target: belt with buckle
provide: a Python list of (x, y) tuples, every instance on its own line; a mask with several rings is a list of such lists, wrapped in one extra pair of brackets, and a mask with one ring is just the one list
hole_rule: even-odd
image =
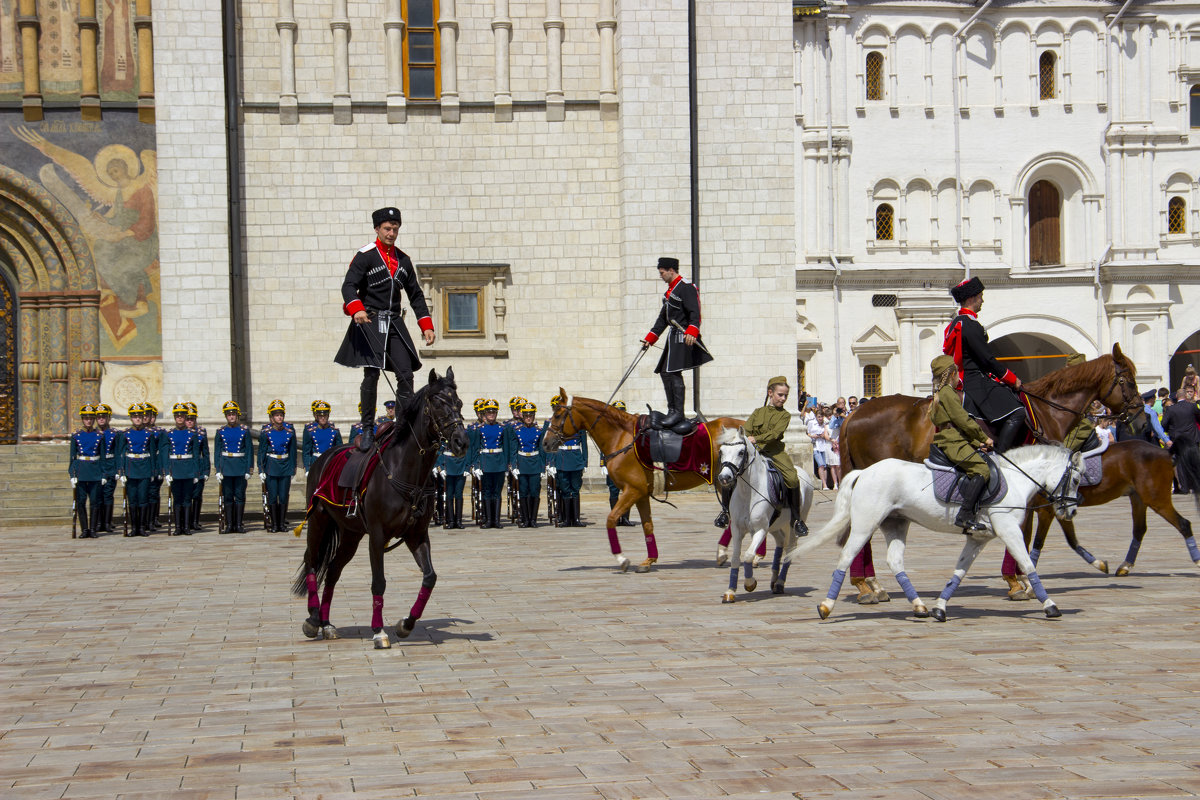
[(76, 456), (76, 460), (85, 461), (96, 461), (100, 460), (100, 456), (86, 456), (80, 455)]
[(168, 456), (170, 460), (182, 460), (190, 458), (195, 458), (195, 455), (191, 454), (186, 454), (178, 455), (172, 454)]
[(267, 454), (267, 457), (275, 459), (282, 460), (292, 457), (288, 454)]
[(246, 454), (243, 452), (229, 452), (227, 451), (220, 454), (221, 456), (230, 457), (241, 457)]
[(126, 453), (126, 457), (131, 458), (139, 459), (144, 458), (149, 458), (151, 454), (147, 453)]

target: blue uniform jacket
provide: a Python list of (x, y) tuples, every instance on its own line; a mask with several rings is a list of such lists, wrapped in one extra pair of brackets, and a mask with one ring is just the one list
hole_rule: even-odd
[(199, 442), (200, 478), (207, 479), (210, 474), (212, 465), (206, 429), (197, 425), (194, 430), (197, 435)]
[(169, 475), (174, 479), (194, 479), (200, 477), (200, 438), (193, 429), (177, 428), (165, 432), (162, 437), (158, 460), (160, 473)]
[(251, 474), (254, 462), (253, 453), (253, 443), (246, 424), (232, 425), (227, 425), (217, 429), (214, 438), (213, 452), (214, 456), (214, 467), (216, 472), (233, 477)]
[(290, 477), (295, 475), (297, 446), (294, 428), (286, 421), (281, 429), (277, 430), (270, 426), (264, 426), (260, 434), (259, 445), (259, 472), (271, 477)]
[(140, 430), (130, 428), (121, 435), (118, 445), (118, 472), (129, 479), (143, 479), (152, 478), (159, 474), (155, 446), (156, 437), (154, 431), (144, 428)]
[(337, 427), (332, 425), (322, 429), (315, 421), (307, 424), (303, 430), (302, 451), (303, 469), (308, 470), (321, 454), (334, 447), (339, 446), (343, 443), (340, 431)]
[[(580, 432), (574, 437), (563, 441), (554, 455), (554, 460), (553, 464), (558, 470), (567, 472), (585, 470), (588, 461), (587, 438), (585, 433)], [(549, 422), (543, 427), (543, 431), (548, 428)]]
[(464, 474), (467, 468), (469, 455), (469, 451), (459, 458), (454, 458), (449, 449), (448, 444), (443, 447), (434, 466), (445, 470), (447, 476), (460, 476)]
[(547, 455), (542, 448), (542, 442), (545, 430), (536, 426), (528, 426), (511, 427), (511, 436), (514, 444), (510, 464), (519, 474), (530, 475), (542, 473), (547, 465)]
[(115, 476), (117, 471), (117, 462), (116, 453), (120, 436), (119, 432), (110, 427), (101, 431), (104, 438), (102, 467), (105, 478), (111, 478)]
[(512, 441), (509, 429), (498, 423), (488, 425), (481, 425), (473, 429), (469, 434), (470, 446), (468, 461), (472, 469), (477, 468), (490, 473), (505, 472), (511, 460)]
[(105, 470), (104, 435), (96, 429), (89, 431), (81, 429), (72, 434), (70, 452), (69, 475), (83, 482), (99, 481), (106, 476)]

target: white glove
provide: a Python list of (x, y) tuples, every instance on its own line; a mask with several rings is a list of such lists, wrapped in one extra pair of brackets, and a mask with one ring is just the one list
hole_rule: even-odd
[(168, 474), (164, 476), (164, 481), (167, 485), (171, 484), (173, 480), (172, 476)]
[(103, 486), (107, 484), (107, 480), (106, 478), (102, 478), (101, 481), (101, 485)]
[(435, 466), (432, 470), (432, 476), (436, 478), (437, 477), (439, 476), (439, 469)]
[(260, 471), (259, 476), (261, 482), (265, 483), (266, 477), (267, 477), (265, 473), (266, 472), (261, 472)]
[(445, 469), (443, 468), (439, 468), (438, 471), (440, 475), (443, 479), (446, 478), (447, 474)]
[(78, 478), (72, 477), (71, 476), (70, 481), (72, 488), (76, 487), (78, 482)]
[(556, 475), (557, 471), (556, 467), (550, 465), (547, 469), (548, 474), (552, 476)]
[(224, 476), (221, 472), (217, 472), (216, 474), (215, 472), (215, 476), (218, 481), (222, 481)]
[(248, 481), (251, 479), (251, 473), (247, 473), (244, 475), (244, 479)]
[(601, 470), (602, 476), (608, 477), (608, 471), (606, 467), (607, 466), (601, 466)]
[(192, 481), (193, 484), (197, 483), (201, 480), (198, 478), (193, 478)]
[(125, 475), (119, 475), (119, 480), (123, 487), (127, 482), (127, 479)]
[(476, 468), (472, 470), (472, 474), (478, 479), (482, 479), (483, 473), (480, 468)]

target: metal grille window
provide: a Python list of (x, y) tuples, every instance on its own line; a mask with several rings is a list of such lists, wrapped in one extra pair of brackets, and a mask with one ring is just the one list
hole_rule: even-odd
[(863, 396), (868, 397), (877, 397), (881, 395), (882, 369), (877, 365), (868, 365), (863, 368)]
[(1056, 55), (1049, 50), (1041, 54), (1039, 61), (1039, 75), (1040, 99), (1047, 100), (1056, 98)]
[(866, 99), (870, 101), (883, 101), (883, 56), (881, 52), (872, 51), (867, 54), (865, 62), (866, 90)]
[(888, 204), (884, 203), (877, 206), (875, 217), (875, 239), (878, 241), (892, 241), (894, 238), (894, 209)]
[(1172, 197), (1169, 202), (1168, 207), (1168, 232), (1172, 234), (1183, 234), (1187, 232), (1186, 227), (1186, 201), (1181, 197)]
[(437, 65), (438, 41), (439, 36), (436, 24), (438, 16), (438, 0), (404, 0), (403, 12), (406, 23), (403, 49), (404, 67), (404, 88), (407, 99), (418, 101), (431, 101), (439, 99), (440, 81)]
[(895, 307), (898, 301), (897, 295), (891, 294), (874, 294), (871, 299), (872, 307), (878, 308)]

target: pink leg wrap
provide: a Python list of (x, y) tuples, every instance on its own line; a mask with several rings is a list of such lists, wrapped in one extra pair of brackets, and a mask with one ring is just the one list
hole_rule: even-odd
[(384, 599), (382, 595), (373, 595), (373, 607), (371, 625), (373, 629), (379, 629), (383, 627), (383, 609)]
[(851, 563), (850, 573), (852, 578), (856, 578), (875, 577), (871, 544), (870, 539), (854, 558)]
[(306, 582), (308, 595), (307, 606), (310, 611), (319, 607), (319, 600), (317, 590), (317, 582), (315, 574), (310, 573), (306, 577)]
[(658, 552), (655, 538), (653, 534), (650, 534), (645, 536), (646, 545), (648, 558), (658, 559)]
[(621, 549), (616, 529), (609, 526), (607, 529), (608, 537), (612, 554), (616, 555), (621, 553)]
[(765, 557), (766, 553), (766, 540), (764, 539), (758, 546), (756, 549), (756, 554), (761, 557)]
[(1010, 553), (1006, 549), (1002, 563), (1002, 575), (1009, 576), (1019, 575), (1023, 574)]
[(422, 586), (418, 593), (417, 599), (411, 608), (410, 615), (414, 620), (421, 618), (426, 605), (432, 593), (432, 588), (428, 587)]
[(333, 592), (333, 587), (326, 585), (324, 589), (320, 609), (320, 615), (322, 623), (328, 623), (330, 614), (331, 601)]
[(718, 542), (719, 546), (726, 547), (730, 544), (732, 536), (730, 527), (726, 526)]

